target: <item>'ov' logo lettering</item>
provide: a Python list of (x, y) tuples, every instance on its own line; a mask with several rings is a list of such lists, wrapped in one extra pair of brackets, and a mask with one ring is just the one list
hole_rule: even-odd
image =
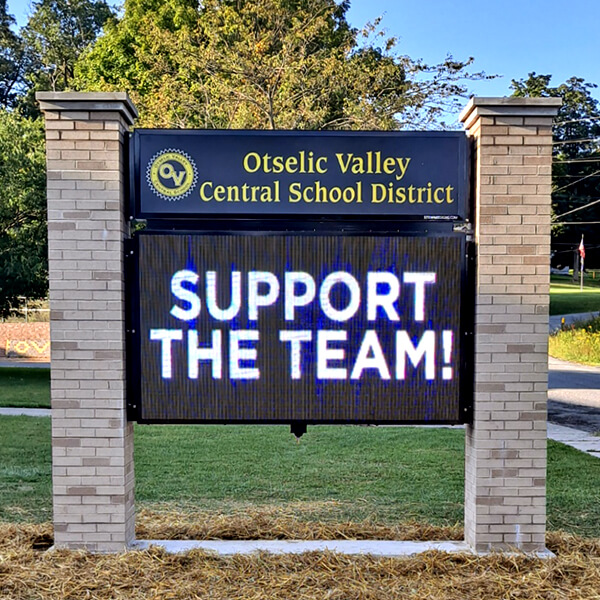
[(147, 170), (147, 180), (150, 187), (157, 195), (165, 200), (174, 201), (184, 198), (192, 191), (197, 179), (197, 171), (194, 161), (187, 153), (174, 149), (167, 149), (156, 154), (149, 162)]

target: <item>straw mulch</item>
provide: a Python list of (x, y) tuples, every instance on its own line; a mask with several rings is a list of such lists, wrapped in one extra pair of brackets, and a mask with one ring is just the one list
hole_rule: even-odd
[(257, 506), (242, 505), (226, 512), (187, 510), (174, 513), (172, 506), (166, 505), (164, 510), (155, 505), (152, 510), (144, 509), (138, 512), (136, 522), (136, 538), (141, 539), (194, 540), (287, 539), (314, 540), (333, 539), (432, 540), (463, 540), (462, 526), (436, 527), (413, 521), (391, 526), (367, 520), (357, 522), (336, 520), (343, 507), (334, 502), (297, 502), (284, 505)]
[[(220, 557), (198, 551), (172, 556), (156, 548), (116, 555), (93, 555), (85, 552), (45, 551), (52, 542), (52, 525), (0, 524), (0, 598), (13, 600), (148, 599), (274, 600), (285, 599), (378, 600), (399, 599), (429, 600), (442, 599), (557, 599), (600, 599), (600, 540), (587, 540), (560, 533), (549, 534), (547, 546), (557, 554), (555, 559), (544, 560), (519, 556), (497, 555), (482, 557), (431, 552), (408, 558), (375, 558), (367, 556), (350, 557), (331, 553), (312, 553), (278, 556), (263, 554), (248, 556)], [(221, 515), (211, 524), (207, 516), (201, 523), (172, 513), (156, 514), (146, 512), (138, 517), (139, 529), (154, 537), (183, 536), (214, 537), (220, 530), (231, 536), (259, 531), (261, 537), (296, 537), (299, 531), (304, 531), (304, 524), (285, 515), (265, 514), (258, 526), (232, 515), (228, 524)], [(366, 529), (346, 523), (341, 525), (329, 524), (322, 531), (332, 532), (332, 537), (345, 537), (353, 531), (368, 538)], [(270, 521), (278, 529), (269, 536), (263, 530)], [(407, 530), (417, 534), (418, 525), (412, 524)], [(433, 535), (436, 528), (423, 527), (423, 531)], [(403, 528), (391, 528), (396, 537)], [(437, 529), (441, 540), (446, 529)]]

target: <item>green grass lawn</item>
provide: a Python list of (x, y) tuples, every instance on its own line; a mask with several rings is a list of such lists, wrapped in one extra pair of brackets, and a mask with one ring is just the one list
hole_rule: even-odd
[[(237, 504), (276, 505), (298, 502), (335, 501), (339, 507), (335, 517), (342, 520), (361, 520), (368, 518), (384, 523), (405, 522), (414, 519), (433, 524), (454, 524), (463, 520), (464, 435), (461, 429), (347, 427), (337, 426), (311, 427), (298, 445), (284, 426), (136, 426), (135, 437), (136, 467), (136, 497), (139, 508), (160, 503), (182, 508), (208, 509)], [(0, 519), (45, 521), (51, 519), (50, 419), (46, 418), (0, 417)], [(600, 503), (594, 501), (600, 488), (600, 461), (559, 444), (549, 442), (548, 506), (550, 527), (600, 538)]]
[[(149, 502), (162, 501), (192, 503), (199, 498), (210, 500), (247, 501), (258, 504), (335, 500), (346, 506), (345, 519), (360, 520), (374, 514), (379, 518), (407, 520), (414, 518), (437, 524), (454, 523), (462, 519), (463, 474), (463, 431), (446, 429), (438, 430), (409, 428), (339, 427), (325, 426), (309, 428), (298, 444), (285, 426), (141, 426), (136, 428), (136, 458), (137, 498)], [(431, 480), (444, 482), (442, 486), (429, 486)]]
[(571, 277), (567, 276), (557, 276), (553, 275), (551, 278), (550, 295), (550, 315), (556, 315), (600, 311), (600, 277), (594, 280), (585, 277), (583, 291), (580, 291), (580, 284), (573, 282)]
[(50, 408), (50, 370), (45, 368), (33, 368), (1, 367), (0, 372), (0, 407)]
[(592, 537), (600, 537), (600, 504), (597, 500), (600, 487), (600, 459), (588, 455), (568, 446), (549, 440), (548, 445), (547, 515), (549, 531), (561, 529), (571, 533)]
[(0, 519), (14, 521), (28, 520), (45, 521), (52, 518), (50, 418), (18, 417), (0, 416)]

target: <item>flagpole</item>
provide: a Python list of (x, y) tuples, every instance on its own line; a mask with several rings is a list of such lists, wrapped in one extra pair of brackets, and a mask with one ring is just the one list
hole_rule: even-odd
[(579, 248), (580, 258), (580, 290), (582, 293), (583, 289), (583, 280), (584, 262), (585, 256), (584, 241), (584, 237), (582, 233), (582, 236)]

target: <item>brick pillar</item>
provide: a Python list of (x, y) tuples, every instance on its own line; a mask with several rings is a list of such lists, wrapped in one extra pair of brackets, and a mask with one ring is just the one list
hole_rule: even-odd
[(123, 240), (126, 234), (124, 215), (125, 166), (127, 158), (123, 150), (124, 138), (137, 113), (126, 93), (65, 93), (43, 92), (36, 94), (46, 121), (51, 332), (51, 375), (53, 486), (55, 546), (59, 548), (84, 548), (97, 552), (122, 551), (134, 538), (133, 424), (127, 422), (125, 403), (125, 355), (123, 257)]
[(466, 429), (465, 540), (478, 552), (516, 548), (527, 552), (541, 552), (545, 547), (547, 357), (549, 293), (552, 133), (550, 125), (562, 101), (555, 98), (472, 98), (460, 117), (475, 146), (475, 162), (477, 269), (475, 359), (475, 407), (473, 424)]

